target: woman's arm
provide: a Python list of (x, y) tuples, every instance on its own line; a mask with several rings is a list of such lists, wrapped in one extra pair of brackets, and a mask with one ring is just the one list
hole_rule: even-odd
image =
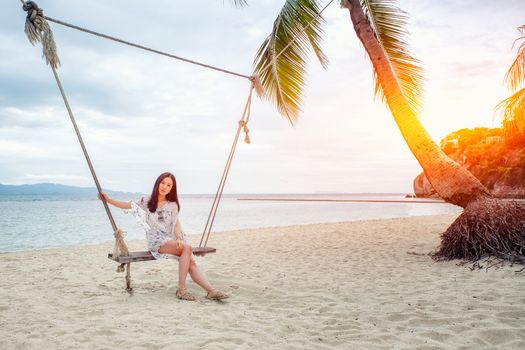
[(182, 240), (182, 228), (179, 220), (178, 219), (175, 225), (173, 225), (173, 235), (176, 241), (177, 240)]
[(101, 191), (98, 195), (98, 197), (100, 200), (104, 200), (103, 199), (108, 203), (119, 208), (124, 209), (131, 209), (131, 202), (129, 202), (121, 201), (109, 198), (109, 197), (106, 193), (102, 192)]

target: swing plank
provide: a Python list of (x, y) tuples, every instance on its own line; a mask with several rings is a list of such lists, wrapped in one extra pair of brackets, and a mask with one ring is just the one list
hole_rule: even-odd
[(193, 247), (192, 252), (193, 250), (193, 254), (199, 256), (203, 256), (209, 253), (214, 253), (216, 252), (216, 248), (210, 247)]
[(137, 251), (135, 252), (130, 252), (128, 256), (119, 256), (118, 259), (114, 260), (113, 258), (113, 254), (108, 254), (108, 258), (115, 261), (119, 263), (127, 263), (144, 261), (155, 260), (155, 259), (149, 251)]
[[(146, 261), (155, 260), (150, 251), (136, 251), (134, 252), (130, 252), (130, 255), (126, 256), (121, 256), (116, 260), (114, 260), (112, 254), (108, 254), (108, 258), (119, 263), (126, 263)], [(210, 253), (215, 253), (217, 248), (207, 247), (193, 247), (193, 254), (199, 256), (204, 255)]]

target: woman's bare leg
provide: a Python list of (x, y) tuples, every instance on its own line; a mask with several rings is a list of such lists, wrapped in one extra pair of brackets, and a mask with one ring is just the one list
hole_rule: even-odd
[(188, 274), (190, 265), (190, 261), (192, 256), (192, 247), (187, 244), (183, 244), (182, 248), (178, 248), (175, 241), (169, 241), (162, 245), (159, 250), (159, 253), (166, 253), (175, 255), (179, 257), (179, 289), (186, 289), (186, 278)]
[(207, 279), (204, 275), (200, 270), (193, 259), (191, 259), (189, 267), (189, 273), (192, 280), (208, 292), (208, 293), (213, 290), (213, 288)]
[(179, 256), (179, 290), (183, 290), (187, 287), (185, 283), (188, 272), (193, 281), (207, 291), (207, 298), (216, 300), (228, 298), (227, 295), (213, 288), (202, 272), (200, 271), (192, 257), (192, 247), (185, 243), (182, 248), (178, 248), (175, 241), (168, 241), (159, 249), (159, 253), (167, 253)]

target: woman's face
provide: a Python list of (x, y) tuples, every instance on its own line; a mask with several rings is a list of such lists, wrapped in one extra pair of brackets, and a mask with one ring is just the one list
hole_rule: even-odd
[(171, 190), (173, 186), (173, 182), (171, 178), (170, 177), (166, 177), (160, 182), (159, 187), (159, 194), (163, 196), (166, 196)]

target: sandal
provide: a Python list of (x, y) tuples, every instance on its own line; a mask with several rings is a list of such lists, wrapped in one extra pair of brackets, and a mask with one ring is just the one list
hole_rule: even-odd
[(179, 299), (187, 301), (194, 301), (197, 299), (189, 292), (188, 292), (186, 288), (181, 288), (176, 291), (176, 295)]
[(214, 289), (207, 293), (207, 295), (206, 298), (210, 300), (221, 300), (229, 298), (229, 295), (215, 289)]

